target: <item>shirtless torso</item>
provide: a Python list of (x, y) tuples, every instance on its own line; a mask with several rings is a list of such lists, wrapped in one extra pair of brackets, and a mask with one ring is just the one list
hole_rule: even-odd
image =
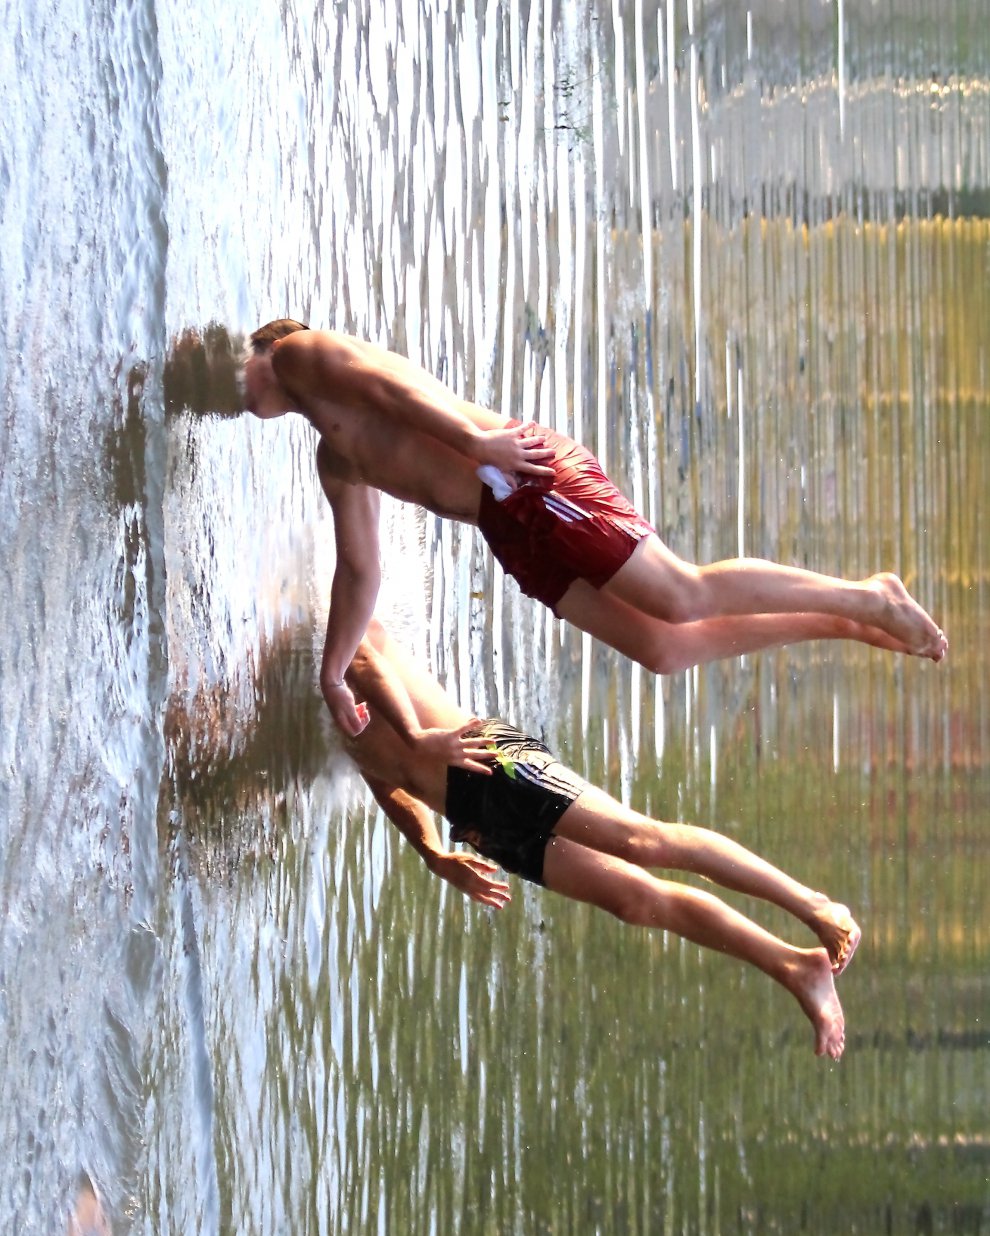
[[(431, 414), (432, 406), (444, 405), (483, 433), (504, 431), (505, 419), (488, 409), (457, 397), (420, 367), (380, 347), (333, 332), (309, 331), (291, 335), (272, 346), (272, 367), (283, 388), (290, 393), (321, 436), (319, 464), (321, 473), (352, 485), (365, 485), (424, 507), (438, 515), (475, 524), (482, 490), (474, 461), (452, 443), (439, 439), (434, 430), (443, 423)], [(401, 396), (407, 409), (410, 393), (422, 395), (423, 429), (408, 423), (408, 419), (388, 414), (389, 402)]]
[[(414, 750), (404, 741), (381, 709), (371, 708), (369, 724), (356, 736), (345, 738), (347, 750), (364, 776), (401, 786), (440, 815), (445, 811), (448, 763), (441, 753), (433, 755), (421, 745)], [(390, 672), (402, 685), (421, 730), (455, 731), (473, 720), (464, 710), (457, 707), (435, 679), (423, 671), (411, 659), (398, 656), (382, 627), (373, 621), (349, 672), (356, 703), (364, 703), (369, 697), (362, 680), (376, 669), (368, 660), (367, 648), (386, 656)]]

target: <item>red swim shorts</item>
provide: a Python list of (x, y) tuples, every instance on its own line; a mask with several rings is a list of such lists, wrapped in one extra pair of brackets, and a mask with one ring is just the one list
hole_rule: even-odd
[(573, 582), (580, 578), (600, 589), (629, 558), (640, 541), (655, 530), (607, 478), (594, 454), (564, 436), (541, 427), (540, 432), (556, 453), (550, 463), (555, 472), (554, 478), (539, 478), (523, 483), (502, 501), (497, 501), (489, 487), (483, 484), (478, 523), (483, 536), (504, 570), (515, 578), (523, 592), (543, 602), (553, 610)]

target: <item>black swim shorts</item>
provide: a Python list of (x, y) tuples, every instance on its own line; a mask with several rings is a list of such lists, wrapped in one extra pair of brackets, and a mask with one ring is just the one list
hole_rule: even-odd
[(465, 842), (509, 872), (542, 885), (544, 852), (556, 824), (565, 811), (586, 788), (584, 780), (558, 762), (542, 742), (499, 720), (484, 720), (471, 733), (485, 737), (498, 756), (491, 776), (455, 767), (448, 768), (445, 816), (450, 824), (450, 841)]

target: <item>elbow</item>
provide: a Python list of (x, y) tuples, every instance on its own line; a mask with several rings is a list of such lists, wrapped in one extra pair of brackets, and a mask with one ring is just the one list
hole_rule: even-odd
[(373, 591), (377, 594), (381, 579), (381, 564), (377, 546), (358, 555), (340, 555), (335, 573), (335, 583), (339, 578), (343, 581), (350, 595), (367, 591)]
[(678, 671), (673, 658), (661, 650), (653, 653), (642, 661), (643, 667), (653, 674), (659, 676), (668, 675)]
[(666, 676), (682, 672), (695, 663), (686, 657), (677, 648), (664, 648), (658, 650), (653, 658), (654, 664), (650, 667), (653, 673), (659, 676)]

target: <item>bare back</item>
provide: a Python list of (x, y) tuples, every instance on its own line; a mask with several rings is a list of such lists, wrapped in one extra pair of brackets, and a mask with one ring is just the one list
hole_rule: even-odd
[(431, 405), (454, 410), (481, 430), (505, 428), (505, 419), (488, 409), (460, 399), (418, 365), (380, 347), (339, 333), (309, 330), (291, 334), (273, 346), (272, 364), (277, 377), (320, 433), (324, 445), (323, 462), (329, 473), (348, 483), (366, 485), (427, 508), (439, 515), (476, 523), (481, 488), (472, 459), (415, 425), (416, 416)]

